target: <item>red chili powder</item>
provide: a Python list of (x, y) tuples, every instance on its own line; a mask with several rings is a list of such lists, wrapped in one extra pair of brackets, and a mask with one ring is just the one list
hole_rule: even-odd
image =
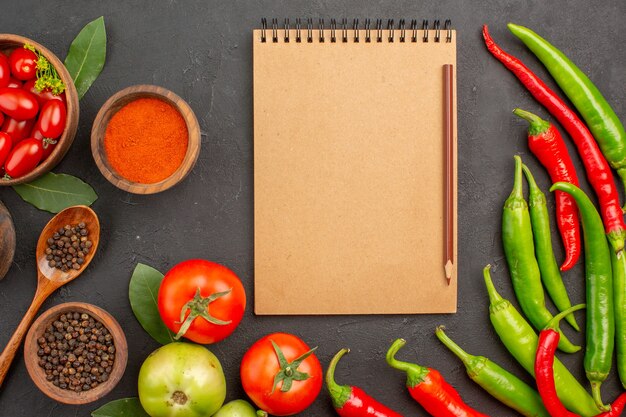
[(188, 131), (184, 120), (180, 113), (171, 105), (161, 100), (154, 98), (139, 98), (122, 107), (110, 120), (106, 129), (104, 141), (104, 147), (109, 164), (120, 175), (130, 181), (147, 184), (156, 183), (168, 177), (175, 172), (182, 162), (186, 153), (188, 144)]

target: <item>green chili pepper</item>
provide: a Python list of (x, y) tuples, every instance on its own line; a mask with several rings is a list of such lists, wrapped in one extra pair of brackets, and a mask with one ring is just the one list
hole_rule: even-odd
[[(534, 330), (516, 309), (496, 291), (490, 276), (490, 264), (483, 269), (484, 279), (490, 302), (489, 310), (491, 322), (500, 339), (511, 354), (530, 375), (534, 376), (535, 357), (538, 343), (538, 337)], [(559, 360), (555, 357), (554, 368), (555, 383), (558, 395), (568, 409), (584, 417), (590, 417), (601, 413), (593, 399), (585, 389)]]
[(611, 251), (611, 255), (613, 276), (614, 301), (615, 317), (615, 345), (617, 360), (617, 366), (619, 377), (623, 387), (626, 388), (626, 256), (623, 251), (618, 254)]
[(462, 361), (470, 378), (496, 399), (527, 417), (550, 417), (538, 392), (521, 380), (484, 356), (476, 356), (468, 354), (445, 334), (443, 325), (436, 328), (436, 335), (441, 342)]
[[(535, 248), (535, 253), (543, 284), (555, 305), (561, 312), (571, 307), (571, 302), (561, 276), (557, 262), (553, 252), (551, 241), (551, 235), (548, 210), (545, 196), (536, 183), (532, 174), (526, 165), (521, 165), (526, 177), (529, 188), (528, 203), (530, 211), (531, 223)], [(570, 314), (565, 318), (571, 326), (578, 331), (580, 330), (574, 315)]]
[(558, 190), (569, 193), (577, 203), (582, 222), (585, 261), (587, 318), (586, 323), (586, 347), (584, 359), (584, 366), (587, 377), (591, 384), (593, 397), (599, 407), (606, 412), (611, 408), (604, 405), (601, 398), (600, 388), (602, 383), (607, 377), (611, 369), (615, 335), (613, 297), (613, 287), (610, 249), (600, 216), (592, 203), (582, 190), (570, 183), (558, 182), (551, 187), (550, 191)]
[(626, 132), (620, 120), (599, 90), (581, 70), (559, 50), (530, 29), (510, 23), (507, 28), (529, 48), (544, 65), (584, 119), (607, 160), (617, 172), (626, 187)]
[[(502, 237), (505, 255), (509, 268), (514, 290), (523, 312), (536, 329), (540, 330), (552, 319), (552, 315), (545, 305), (545, 298), (541, 280), (540, 272), (535, 253), (531, 223), (528, 207), (523, 195), (522, 183), (523, 179), (521, 158), (515, 155), (515, 178), (512, 192), (504, 204), (502, 222)], [(580, 347), (571, 343), (561, 331), (560, 336), (559, 349), (570, 354), (579, 351)]]

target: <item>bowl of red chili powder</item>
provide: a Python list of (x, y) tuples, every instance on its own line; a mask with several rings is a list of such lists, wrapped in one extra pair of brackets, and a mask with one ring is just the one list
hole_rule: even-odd
[(196, 163), (200, 150), (200, 129), (195, 115), (187, 103), (176, 94), (162, 87), (150, 85), (138, 85), (123, 89), (107, 100), (95, 118), (91, 134), (91, 146), (94, 159), (102, 174), (114, 185), (123, 190), (138, 194), (150, 194), (160, 192), (172, 187), (186, 177)]

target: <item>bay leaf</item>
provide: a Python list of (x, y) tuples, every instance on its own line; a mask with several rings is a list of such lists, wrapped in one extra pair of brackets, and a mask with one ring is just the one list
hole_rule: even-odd
[(92, 411), (91, 416), (94, 417), (149, 417), (149, 415), (144, 411), (138, 398), (134, 397), (130, 398), (127, 398), (115, 400), (105, 404), (96, 410)]
[(68, 207), (76, 205), (91, 205), (98, 197), (92, 187), (78, 178), (67, 174), (56, 174), (49, 172), (29, 183), (14, 185), (13, 189), (19, 194), (21, 198), (39, 209), (53, 213), (57, 213)]
[(131, 307), (136, 317), (146, 332), (158, 342), (164, 345), (175, 341), (174, 336), (165, 325), (162, 320), (158, 311), (157, 300), (159, 288), (164, 276), (161, 272), (145, 264), (138, 263), (133, 272), (129, 286), (129, 296)]
[(87, 24), (73, 41), (70, 47), (64, 63), (73, 80), (77, 90), (79, 99), (83, 97), (100, 73), (104, 65), (106, 56), (106, 33), (103, 16), (102, 16)]

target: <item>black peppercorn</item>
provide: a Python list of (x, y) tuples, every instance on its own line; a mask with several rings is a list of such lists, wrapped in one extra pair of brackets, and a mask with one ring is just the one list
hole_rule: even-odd
[[(38, 364), (44, 371), (47, 380), (59, 388), (79, 392), (89, 390), (108, 380), (113, 369), (115, 358), (115, 349), (112, 337), (106, 328), (87, 313), (74, 312), (60, 315), (37, 341), (39, 348), (37, 352), (38, 358)], [(86, 230), (79, 228), (68, 228), (67, 231)]]

